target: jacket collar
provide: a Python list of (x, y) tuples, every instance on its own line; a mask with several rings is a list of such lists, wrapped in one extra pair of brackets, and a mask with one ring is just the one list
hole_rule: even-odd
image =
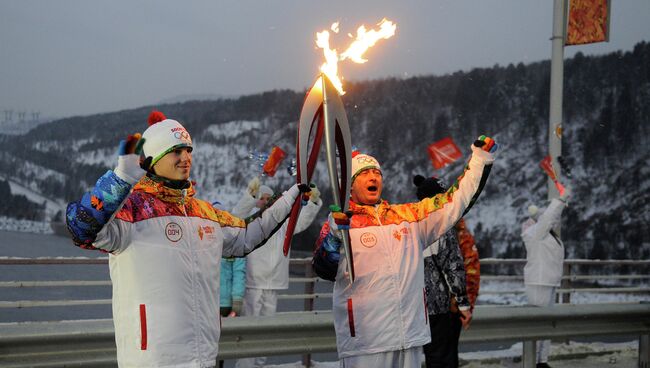
[(188, 186), (184, 189), (175, 189), (165, 185), (164, 181), (158, 181), (148, 176), (144, 176), (134, 187), (134, 191), (141, 191), (152, 195), (163, 201), (173, 203), (181, 204), (189, 197), (191, 197), (196, 193), (192, 182), (188, 182)]
[(350, 200), (349, 203), (350, 211), (352, 211), (353, 215), (360, 215), (364, 214), (374, 216), (377, 214), (380, 214), (386, 211), (386, 209), (391, 205), (385, 200), (381, 200), (378, 204), (372, 205), (368, 205), (358, 204)]

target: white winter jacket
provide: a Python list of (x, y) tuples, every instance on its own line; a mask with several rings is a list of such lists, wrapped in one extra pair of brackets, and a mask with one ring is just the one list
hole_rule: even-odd
[(219, 303), (220, 261), (222, 256), (242, 256), (251, 251), (288, 215), (292, 204), (299, 193), (297, 186), (293, 187), (259, 218), (247, 225), (242, 220), (226, 212), (213, 208), (209, 203), (193, 198), (193, 189), (186, 191), (170, 189), (145, 177), (135, 187), (123, 206), (98, 234), (93, 247), (110, 252), (109, 261), (110, 273), (113, 285), (113, 315), (119, 367), (211, 367), (215, 365), (220, 334)]
[[(289, 283), (289, 273), (290, 253), (285, 257), (283, 251), (284, 240), (288, 225), (286, 221), (279, 230), (268, 240), (266, 245), (257, 249), (253, 252), (247, 255), (246, 270), (246, 288), (274, 290), (281, 290), (288, 289)], [(301, 209), (295, 229), (294, 234), (300, 233), (308, 228), (315, 218), (322, 205), (322, 200), (318, 199), (317, 203), (310, 201)], [(255, 207), (256, 199), (245, 192), (240, 200), (232, 211), (233, 214), (242, 217), (256, 213), (259, 209)]]
[[(333, 291), (333, 310), (337, 340), (337, 349), (340, 358), (406, 349), (424, 345), (430, 341), (430, 332), (425, 294), (423, 250), (447, 232), (455, 224), (478, 193), (482, 177), (486, 177), (493, 159), (491, 154), (473, 147), (473, 153), (465, 172), (448, 192), (414, 203), (391, 205), (386, 201), (374, 206), (359, 205), (350, 201), (350, 208), (353, 213), (350, 226), (351, 247), (356, 280), (351, 286), (347, 276), (346, 255), (342, 249)], [(330, 231), (326, 222), (321, 233), (321, 240)], [(318, 249), (316, 257), (323, 253)]]
[(560, 222), (562, 212), (567, 204), (557, 199), (553, 199), (548, 207), (536, 222), (523, 227), (521, 236), (524, 242), (527, 254), (527, 262), (524, 268), (524, 283), (529, 285), (560, 286), (561, 279), (563, 272), (564, 248), (562, 241), (550, 232)]

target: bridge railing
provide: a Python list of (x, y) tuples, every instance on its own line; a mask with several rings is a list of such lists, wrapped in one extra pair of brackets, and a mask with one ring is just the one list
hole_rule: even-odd
[[(611, 336), (631, 336), (639, 339), (639, 367), (648, 367), (650, 363), (650, 303), (617, 303), (611, 304), (573, 305), (565, 304), (549, 308), (480, 306), (476, 308), (472, 327), (461, 334), (461, 343), (482, 342), (524, 342), (522, 357), (524, 368), (535, 366), (535, 340), (551, 338), (566, 339), (576, 337)], [(17, 368), (30, 367), (58, 367), (62, 366), (97, 367), (117, 366), (113, 325), (111, 319), (69, 321), (42, 322), (0, 323), (0, 366)], [(301, 312), (279, 313), (272, 317), (245, 317), (224, 319), (220, 345), (219, 358), (226, 359), (259, 356), (323, 353), (336, 351), (334, 326), (331, 313)]]
[[(650, 289), (647, 285), (647, 281), (650, 277), (650, 260), (601, 260), (569, 259), (564, 262), (564, 274), (561, 287), (557, 291), (559, 301), (563, 303), (571, 303), (571, 294), (579, 292), (604, 293), (632, 293), (650, 294)], [(315, 300), (331, 298), (332, 292), (315, 292), (315, 285), (319, 283), (330, 283), (315, 276), (312, 271), (310, 258), (293, 258), (290, 263), (294, 274), (303, 274), (298, 277), (291, 276), (289, 282), (304, 284), (303, 293), (281, 293), (277, 298), (281, 300), (304, 300), (304, 311), (313, 311)], [(491, 281), (508, 281), (523, 282), (522, 272), (526, 259), (511, 259), (485, 258), (480, 260), (483, 270), (491, 270), (492, 274), (482, 273), (481, 278), (482, 282)], [(51, 258), (34, 258), (2, 257), (0, 261), (0, 266), (5, 265), (103, 265), (108, 263), (108, 258), (63, 257)], [(48, 280), (26, 281), (17, 280), (7, 281), (0, 281), (0, 288), (39, 288), (111, 286), (110, 280), (66, 280), (54, 281)], [(85, 299), (81, 300), (28, 300), (8, 301), (0, 300), (0, 308), (20, 308), (111, 304), (111, 299)], [(588, 267), (602, 269), (609, 266), (636, 268), (637, 273), (621, 274), (600, 271), (590, 274), (575, 274), (579, 270)], [(481, 289), (480, 295), (501, 294), (519, 294), (525, 292), (521, 289), (497, 290)], [(504, 269), (511, 274), (498, 274)], [(610, 284), (619, 283), (619, 285), (603, 285), (603, 281)], [(637, 285), (630, 286), (635, 280)]]

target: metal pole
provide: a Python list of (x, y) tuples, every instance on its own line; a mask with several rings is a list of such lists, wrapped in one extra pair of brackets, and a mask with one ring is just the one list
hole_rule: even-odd
[[(309, 298), (304, 300), (304, 311), (313, 311), (314, 305), (314, 298)], [(304, 275), (306, 278), (310, 278), (314, 277), (313, 269), (311, 263), (305, 263), (305, 270)], [(314, 294), (314, 281), (309, 281), (305, 283), (304, 290), (305, 294)], [(303, 354), (302, 357), (302, 363), (305, 368), (311, 368), (311, 354)]]
[[(561, 176), (560, 167), (557, 158), (562, 155), (561, 146), (562, 118), (563, 83), (564, 38), (566, 23), (566, 0), (554, 0), (553, 21), (551, 67), (550, 95), (549, 128), (548, 126), (549, 144), (549, 154), (551, 158), (553, 167), (557, 173), (558, 181)], [(547, 183), (548, 191), (548, 199), (557, 198), (559, 194), (555, 186), (553, 181), (549, 179)]]
[(650, 335), (646, 334), (639, 337), (639, 345), (638, 349), (639, 353), (638, 362), (638, 368), (650, 368)]
[(522, 368), (535, 368), (536, 364), (537, 348), (537, 341), (533, 340), (526, 340), (523, 342), (522, 357)]
[[(571, 304), (571, 291), (566, 292), (561, 294), (561, 304)], [(570, 277), (565, 279), (562, 279), (561, 284), (561, 288), (567, 290), (572, 289), (573, 287)], [(563, 263), (563, 276), (571, 276), (571, 264), (567, 263)]]

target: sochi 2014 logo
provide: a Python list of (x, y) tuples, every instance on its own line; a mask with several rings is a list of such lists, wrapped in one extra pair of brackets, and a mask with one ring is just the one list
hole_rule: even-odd
[(373, 247), (377, 244), (377, 240), (376, 235), (375, 235), (371, 233), (363, 233), (360, 237), (360, 241), (362, 245), (368, 248), (372, 248)]
[(189, 134), (184, 128), (180, 127), (176, 127), (171, 129), (171, 131), (176, 139), (184, 141), (190, 141), (190, 137)]
[(186, 131), (178, 131), (174, 133), (174, 137), (177, 139), (182, 140), (189, 140), (189, 133)]
[(171, 241), (174, 242), (178, 242), (182, 237), (182, 228), (177, 223), (171, 222), (166, 225), (164, 232), (166, 237)]

